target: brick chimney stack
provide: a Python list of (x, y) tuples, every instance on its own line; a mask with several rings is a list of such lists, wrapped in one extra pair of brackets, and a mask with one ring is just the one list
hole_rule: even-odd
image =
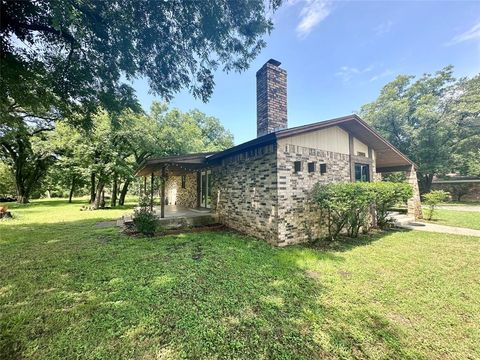
[(275, 59), (271, 59), (263, 65), (261, 69), (257, 71), (256, 75), (257, 83), (257, 137), (282, 129), (288, 128), (287, 115), (287, 71), (279, 67), (281, 63)]

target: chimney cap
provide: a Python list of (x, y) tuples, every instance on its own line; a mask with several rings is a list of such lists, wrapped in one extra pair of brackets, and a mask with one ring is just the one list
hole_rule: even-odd
[(266, 62), (275, 66), (280, 66), (281, 64), (281, 62), (272, 58), (273, 59), (271, 59)]

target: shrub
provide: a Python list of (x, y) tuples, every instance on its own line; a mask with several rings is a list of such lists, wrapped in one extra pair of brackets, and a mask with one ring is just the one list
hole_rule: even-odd
[(370, 230), (372, 222), (372, 215), (375, 210), (377, 224), (382, 227), (388, 225), (388, 210), (396, 204), (406, 202), (412, 195), (412, 189), (410, 185), (406, 183), (377, 182), (375, 183), (341, 183), (324, 185), (320, 184), (316, 185), (313, 192), (315, 203), (320, 207), (321, 211), (320, 217), (326, 226), (328, 231), (328, 236), (331, 240), (335, 240), (342, 231), (346, 231), (347, 235), (356, 238), (361, 230), (367, 232)]
[(153, 211), (150, 210), (149, 200), (148, 197), (142, 197), (139, 202), (139, 206), (136, 210), (135, 208), (133, 222), (136, 231), (142, 234), (150, 236), (154, 235), (154, 234), (158, 227), (159, 223)]
[(434, 212), (438, 204), (444, 201), (449, 197), (449, 193), (445, 191), (441, 190), (433, 190), (428, 193), (423, 195), (423, 199), (425, 204), (428, 205), (427, 216), (427, 220), (431, 220), (433, 217)]
[(376, 221), (378, 226), (382, 228), (389, 226), (388, 212), (391, 208), (398, 204), (406, 203), (408, 199), (412, 197), (413, 190), (410, 184), (398, 182), (378, 182), (369, 184), (374, 194), (374, 200), (376, 212)]
[(357, 237), (361, 228), (368, 229), (370, 222), (370, 211), (373, 200), (373, 196), (367, 183), (340, 183), (324, 185), (318, 184), (314, 190), (314, 197), (321, 210), (323, 219), (328, 230), (329, 238), (334, 241), (345, 228), (349, 237)]

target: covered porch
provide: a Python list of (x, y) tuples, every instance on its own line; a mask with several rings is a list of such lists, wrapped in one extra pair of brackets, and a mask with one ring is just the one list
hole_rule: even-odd
[[(211, 180), (211, 164), (207, 163), (207, 158), (215, 153), (202, 153), (149, 159), (140, 166), (135, 175), (139, 177), (143, 177), (142, 195), (150, 198), (150, 209), (156, 213), (160, 219), (197, 218), (210, 214), (212, 181)], [(156, 205), (158, 196), (160, 204)]]

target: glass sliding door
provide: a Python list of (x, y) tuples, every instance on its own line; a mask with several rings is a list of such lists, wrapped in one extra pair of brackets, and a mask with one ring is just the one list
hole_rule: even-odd
[(200, 178), (201, 182), (201, 195), (200, 199), (201, 207), (210, 208), (211, 206), (211, 195), (212, 181), (211, 172), (212, 171), (208, 170), (206, 171), (202, 171), (201, 174)]

